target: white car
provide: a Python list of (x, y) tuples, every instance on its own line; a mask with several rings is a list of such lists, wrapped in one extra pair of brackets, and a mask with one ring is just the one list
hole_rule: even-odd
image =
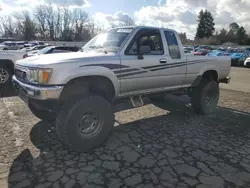
[(244, 66), (247, 67), (249, 67), (250, 69), (250, 57), (248, 57), (244, 62)]
[(0, 45), (0, 50), (17, 50), (18, 48), (16, 44), (16, 42), (10, 41), (4, 41), (6, 42), (2, 42)]
[(49, 45), (35, 45), (37, 46), (30, 47), (26, 47), (21, 49), (20, 51), (24, 51), (29, 52), (34, 51), (38, 51), (48, 46)]
[(24, 48), (24, 42), (22, 41), (17, 41), (16, 43), (16, 47), (18, 50)]

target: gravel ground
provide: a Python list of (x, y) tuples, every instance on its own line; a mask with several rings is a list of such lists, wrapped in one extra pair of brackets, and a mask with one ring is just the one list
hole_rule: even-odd
[[(105, 144), (91, 153), (78, 153), (66, 150), (58, 140), (53, 124), (42, 122), (33, 116), (23, 102), (16, 97), (3, 97), (0, 101), (0, 188), (15, 187), (54, 187), (108, 187), (112, 188), (121, 187), (184, 187), (213, 188), (220, 187), (225, 188), (250, 187), (250, 102), (249, 93), (243, 91), (248, 87), (247, 82), (240, 91), (236, 91), (234, 80), (232, 80), (232, 90), (221, 89), (220, 101), (216, 113), (205, 116), (195, 114), (189, 104), (186, 96), (180, 97), (167, 96), (165, 102), (152, 104), (148, 101), (147, 105), (134, 109), (127, 109), (130, 105), (126, 103), (122, 103), (115, 106), (116, 116), (116, 126), (111, 136)], [(246, 74), (244, 79), (249, 80), (250, 75)]]

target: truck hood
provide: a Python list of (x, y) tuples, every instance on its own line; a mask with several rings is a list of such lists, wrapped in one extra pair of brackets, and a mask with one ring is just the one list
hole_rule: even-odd
[(85, 52), (79, 52), (61, 53), (49, 54), (43, 55), (39, 55), (30, 57), (20, 60), (16, 61), (16, 64), (23, 66), (29, 66), (34, 67), (39, 66), (43, 66), (55, 64), (67, 63), (71, 62), (72, 63), (81, 63), (90, 61), (94, 60), (98, 58), (102, 58), (104, 56), (114, 56), (115, 54), (114, 52), (110, 52), (106, 53), (103, 51), (87, 51)]

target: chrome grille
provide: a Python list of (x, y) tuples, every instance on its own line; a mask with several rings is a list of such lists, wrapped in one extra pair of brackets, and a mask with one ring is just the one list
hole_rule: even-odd
[(15, 75), (18, 80), (23, 81), (27, 81), (27, 75), (25, 71), (17, 69), (15, 69)]

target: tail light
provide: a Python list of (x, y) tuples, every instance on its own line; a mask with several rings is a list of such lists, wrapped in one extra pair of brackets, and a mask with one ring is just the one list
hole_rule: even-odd
[(25, 54), (24, 53), (23, 58), (27, 58), (28, 56), (29, 55)]

